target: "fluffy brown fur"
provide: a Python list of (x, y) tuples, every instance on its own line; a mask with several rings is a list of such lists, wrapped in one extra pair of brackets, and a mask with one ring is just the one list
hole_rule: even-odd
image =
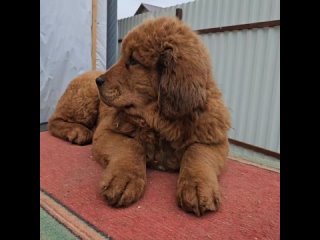
[(199, 216), (209, 210), (214, 211), (218, 209), (220, 202), (218, 178), (228, 153), (227, 132), (230, 126), (229, 115), (212, 75), (209, 56), (202, 42), (192, 30), (177, 19), (164, 17), (154, 20), (149, 20), (132, 30), (123, 40), (120, 60), (105, 73), (95, 71), (84, 74), (73, 80), (59, 101), (55, 112), (49, 121), (49, 130), (53, 135), (77, 144), (87, 144), (93, 140), (92, 156), (105, 167), (100, 189), (111, 206), (127, 206), (141, 198), (146, 186), (146, 165), (163, 170), (180, 170), (177, 186), (177, 200), (180, 207)]

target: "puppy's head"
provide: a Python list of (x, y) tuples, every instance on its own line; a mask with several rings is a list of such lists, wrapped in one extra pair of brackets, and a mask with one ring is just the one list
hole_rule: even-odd
[(141, 106), (157, 100), (160, 114), (167, 118), (176, 119), (187, 115), (193, 112), (204, 108), (207, 100), (207, 85), (210, 80), (210, 61), (206, 50), (198, 36), (187, 26), (177, 19), (173, 18), (164, 17), (153, 20), (149, 20), (134, 29), (123, 39), (120, 60), (107, 71), (107, 72), (96, 79), (100, 95), (101, 100), (108, 105), (120, 108)]

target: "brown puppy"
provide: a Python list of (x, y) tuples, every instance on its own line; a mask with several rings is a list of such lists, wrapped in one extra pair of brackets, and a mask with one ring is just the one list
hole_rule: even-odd
[(148, 20), (131, 31), (123, 40), (120, 60), (106, 72), (89, 72), (73, 80), (59, 101), (56, 111), (49, 121), (49, 130), (53, 135), (78, 144), (90, 144), (93, 134), (93, 157), (106, 167), (102, 179), (101, 190), (109, 204), (115, 206), (127, 206), (141, 198), (146, 186), (146, 165), (163, 170), (180, 170), (177, 186), (177, 199), (180, 207), (199, 216), (209, 210), (214, 212), (220, 205), (220, 196), (218, 178), (228, 153), (228, 144), (227, 133), (230, 126), (229, 114), (224, 104), (220, 93), (212, 76), (209, 56), (205, 47), (197, 35), (186, 25), (174, 18), (163, 17), (155, 20)]

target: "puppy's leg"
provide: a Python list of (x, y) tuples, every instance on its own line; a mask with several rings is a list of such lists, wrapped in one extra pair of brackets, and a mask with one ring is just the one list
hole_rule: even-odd
[(125, 207), (139, 200), (143, 195), (146, 183), (146, 162), (143, 147), (135, 140), (119, 134), (114, 133), (108, 130), (103, 130), (99, 129), (101, 125), (100, 124), (94, 136), (92, 152), (93, 154), (93, 158), (101, 163), (106, 167), (102, 176), (101, 187), (102, 194), (106, 199), (109, 205), (117, 207)]
[(55, 111), (48, 121), (48, 129), (51, 134), (55, 136), (79, 145), (88, 144), (92, 141), (93, 129), (97, 121), (99, 104), (99, 98), (97, 89), (95, 79), (102, 74), (102, 72), (96, 71), (92, 71), (79, 76), (73, 80), (71, 82), (62, 96), (59, 100)]
[(52, 135), (60, 138), (65, 140), (79, 145), (83, 145), (91, 143), (92, 139), (93, 132), (85, 126), (81, 124), (77, 123), (70, 123), (58, 118), (59, 119), (53, 119), (49, 121), (48, 128), (50, 132)]
[(207, 211), (216, 211), (220, 204), (220, 194), (218, 181), (218, 177), (226, 159), (228, 150), (228, 143), (223, 143), (215, 146), (211, 146), (199, 144), (191, 145), (186, 151), (181, 162), (180, 170), (177, 187), (177, 198), (179, 206), (183, 208), (185, 211), (194, 213), (198, 216), (202, 215)]

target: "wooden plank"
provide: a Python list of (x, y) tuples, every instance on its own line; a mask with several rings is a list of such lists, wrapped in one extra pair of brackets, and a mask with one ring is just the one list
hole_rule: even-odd
[(97, 30), (96, 32), (97, 24), (97, 0), (92, 0), (92, 27), (91, 31), (92, 47), (91, 54), (92, 66), (92, 70), (96, 70), (96, 38)]
[(241, 163), (254, 166), (268, 170), (275, 172), (280, 173), (280, 169), (275, 168), (260, 164), (256, 163), (254, 163), (254, 162), (239, 158), (231, 156), (228, 156), (229, 161), (230, 160), (237, 161)]
[[(198, 34), (202, 34), (213, 33), (230, 31), (241, 30), (245, 30), (257, 28), (263, 28), (280, 26), (280, 20), (272, 20), (274, 21), (258, 22), (246, 24), (243, 24), (228, 26), (212, 28), (210, 28), (195, 30)], [(121, 37), (119, 40), (118, 38), (118, 43), (121, 43), (122, 41)], [(179, 13), (178, 15), (176, 11), (176, 15), (179, 19)], [(181, 13), (181, 19), (182, 17), (182, 11)]]
[(253, 150), (253, 151), (261, 153), (275, 158), (280, 159), (280, 153), (274, 152), (257, 146), (246, 143), (233, 139), (230, 139), (229, 137), (229, 142), (232, 144), (242, 147), (246, 149)]
[(200, 34), (215, 33), (229, 31), (241, 30), (245, 30), (257, 28), (263, 28), (280, 26), (280, 20), (274, 20), (272, 21), (258, 22), (246, 24), (242, 24), (227, 26), (222, 27), (210, 28), (196, 30), (197, 33)]

